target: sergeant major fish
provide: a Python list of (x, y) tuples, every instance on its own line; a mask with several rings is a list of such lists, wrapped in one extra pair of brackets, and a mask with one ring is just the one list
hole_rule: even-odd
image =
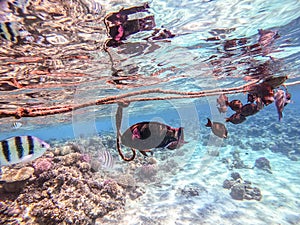
[(50, 148), (50, 145), (42, 140), (34, 136), (16, 136), (0, 141), (0, 166), (3, 166), (10, 165), (23, 162), (27, 162), (35, 159), (43, 155), (46, 150)]
[(100, 162), (102, 167), (107, 169), (111, 169), (114, 165), (114, 159), (111, 153), (107, 150), (104, 150), (100, 152), (99, 151), (98, 158)]

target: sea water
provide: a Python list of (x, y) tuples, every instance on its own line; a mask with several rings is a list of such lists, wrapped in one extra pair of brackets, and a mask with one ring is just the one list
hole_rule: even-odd
[[(172, 32), (176, 37), (157, 41), (146, 39), (153, 34), (149, 30), (129, 36), (118, 48), (109, 48), (108, 53), (101, 48), (108, 37), (103, 19), (109, 13), (125, 8), (142, 5), (139, 1), (87, 1), (89, 7), (97, 7), (97, 13), (70, 7), (65, 14), (52, 7), (53, 12), (36, 11), (29, 7), (26, 23), (21, 30), (27, 32), (25, 44), (12, 45), (9, 41), (2, 39), (1, 83), (15, 77), (24, 88), (11, 90), (4, 90), (0, 92), (2, 110), (12, 110), (24, 106), (40, 107), (57, 105), (80, 104), (106, 97), (154, 89), (198, 92), (208, 90), (225, 90), (246, 84), (245, 76), (288, 76), (287, 87), (292, 97), (291, 102), (284, 108), (283, 117), (280, 122), (274, 102), (240, 124), (224, 123), (234, 112), (229, 109), (226, 113), (219, 113), (216, 106), (218, 94), (200, 98), (131, 102), (124, 110), (121, 131), (125, 131), (130, 125), (144, 121), (156, 121), (175, 127), (183, 127), (186, 142), (176, 154), (170, 153), (160, 155), (159, 151), (153, 151), (159, 165), (176, 165), (176, 170), (159, 171), (156, 178), (152, 180), (139, 177), (139, 185), (146, 191), (138, 199), (127, 199), (123, 216), (117, 222), (108, 218), (103, 220), (107, 224), (279, 224), (299, 224), (300, 171), (299, 84), (299, 46), (300, 2), (295, 0), (284, 1), (204, 1), (166, 1), (154, 0), (149, 2), (149, 14), (154, 15), (157, 29), (166, 29)], [(1, 118), (0, 139), (21, 135), (33, 135), (50, 142), (65, 142), (97, 136), (101, 139), (107, 134), (115, 141), (116, 129), (115, 122), (116, 104), (93, 105), (66, 113), (39, 117), (16, 119), (12, 117)], [(243, 181), (251, 181), (251, 186), (259, 188), (262, 196), (261, 200), (236, 200), (231, 197), (230, 190), (223, 187), (223, 182), (234, 172), (239, 173)], [(254, 45), (259, 39), (258, 29), (276, 31), (279, 35), (265, 52), (244, 52), (243, 47)], [(205, 127), (208, 118), (225, 124), (228, 130), (228, 138), (221, 139), (213, 135), (210, 128)], [(11, 54), (23, 50), (27, 53), (21, 56), (32, 57), (43, 56), (42, 61), (15, 63)], [(118, 166), (110, 171), (115, 176), (123, 174), (129, 164), (117, 156), (116, 149), (110, 149), (116, 156)], [(256, 159), (266, 157), (270, 161), (271, 172), (254, 167)], [(223, 48), (227, 40), (238, 40), (246, 37), (248, 43), (238, 45), (227, 51)], [(112, 84), (114, 70), (120, 70), (127, 79), (119, 86)], [(230, 100), (239, 99), (246, 105), (248, 92), (227, 95)], [(8, 11), (3, 22), (23, 16)], [(12, 125), (17, 120), (23, 125), (17, 129), (13, 129)], [(160, 93), (153, 93), (149, 97), (165, 97)], [(38, 78), (38, 74), (35, 70), (45, 72)], [(28, 16), (39, 18), (36, 22)], [(74, 59), (74, 55), (81, 56), (81, 59)], [(76, 6), (83, 4), (74, 0)], [(68, 74), (74, 74), (68, 81)], [(212, 41), (208, 39), (212, 37), (218, 37)], [(41, 5), (41, 10), (48, 5)], [(90, 57), (87, 61), (83, 56)]]

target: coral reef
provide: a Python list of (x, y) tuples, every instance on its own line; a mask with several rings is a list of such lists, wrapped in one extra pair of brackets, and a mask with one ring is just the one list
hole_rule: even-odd
[(255, 167), (260, 169), (263, 170), (267, 171), (267, 172), (272, 174), (270, 163), (270, 162), (267, 158), (263, 157), (259, 157), (261, 158), (256, 159), (255, 163)]
[(243, 160), (240, 157), (240, 152), (236, 150), (230, 153), (232, 154), (232, 159), (230, 158), (224, 158), (223, 157), (222, 162), (226, 164), (228, 169), (230, 170), (237, 169), (244, 169), (244, 168), (248, 169), (252, 169), (253, 168), (249, 166), (244, 164)]
[(194, 183), (190, 183), (192, 184), (185, 185), (184, 188), (180, 188), (178, 189), (176, 194), (180, 196), (185, 196), (183, 197), (189, 198), (193, 197), (198, 196), (203, 192), (207, 192), (205, 188), (205, 187), (198, 185), (200, 184)]
[[(127, 191), (113, 179), (103, 179), (99, 173), (92, 173), (90, 165), (82, 154), (75, 152), (73, 148), (66, 148), (62, 151), (55, 149), (56, 156), (52, 155), (44, 156), (32, 162), (27, 164), (27, 166), (17, 170), (9, 168), (5, 170), (2, 179), (4, 183), (0, 189), (0, 224), (45, 224), (49, 225), (60, 224), (78, 224), (82, 225), (95, 223), (105, 217), (118, 218), (122, 213), (125, 206)], [(19, 188), (14, 188), (16, 183)], [(21, 181), (25, 185), (20, 185)]]
[(242, 179), (242, 178), (239, 173), (234, 172), (234, 173), (231, 174), (232, 179), (230, 180), (226, 179), (223, 183), (223, 188), (229, 189), (231, 190), (230, 194), (233, 199), (238, 200), (255, 200), (260, 201), (262, 197), (262, 195), (260, 189), (256, 187), (251, 187), (251, 182)]
[(3, 181), (3, 189), (7, 192), (17, 192), (21, 190), (25, 185), (29, 179), (30, 178), (31, 178), (34, 172), (34, 169), (31, 167), (22, 167), (24, 168), (17, 169), (5, 170), (2, 175), (1, 180), (2, 183)]

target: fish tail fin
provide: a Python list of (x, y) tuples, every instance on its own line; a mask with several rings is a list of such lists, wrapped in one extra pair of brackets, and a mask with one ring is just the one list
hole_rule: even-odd
[(178, 129), (177, 138), (179, 140), (184, 140), (183, 127), (179, 127)]
[(283, 116), (283, 113), (281, 112), (280, 111), (278, 117), (279, 115), (279, 121), (280, 123)]
[(211, 121), (208, 117), (207, 119), (208, 121), (206, 125), (204, 126), (208, 127), (211, 127), (212, 125)]

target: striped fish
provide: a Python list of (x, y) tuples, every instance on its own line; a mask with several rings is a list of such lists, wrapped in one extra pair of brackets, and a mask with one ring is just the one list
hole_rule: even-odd
[(43, 155), (46, 150), (50, 148), (50, 145), (36, 137), (32, 136), (16, 136), (0, 141), (0, 164), (1, 166), (10, 165), (23, 162), (27, 162), (35, 159)]
[(101, 167), (104, 168), (109, 169), (113, 167), (114, 163), (114, 159), (110, 152), (106, 150), (100, 152), (98, 158), (101, 164)]
[(12, 124), (12, 128), (16, 130), (17, 129), (19, 129), (22, 125), (22, 123), (20, 122), (15, 122)]

